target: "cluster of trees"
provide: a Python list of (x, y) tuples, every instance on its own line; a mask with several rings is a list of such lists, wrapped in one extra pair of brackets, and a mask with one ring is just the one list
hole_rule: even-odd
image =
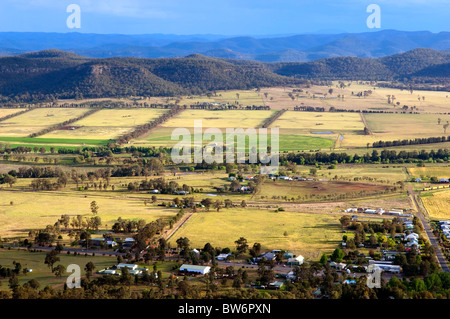
[(371, 154), (367, 153), (363, 155), (354, 154), (353, 156), (346, 153), (326, 153), (322, 152), (310, 153), (292, 153), (280, 154), (280, 161), (282, 164), (289, 161), (300, 165), (328, 164), (349, 163), (398, 163), (419, 162), (429, 160), (439, 160), (448, 161), (450, 154), (448, 149), (439, 149), (436, 151), (433, 150), (429, 151), (425, 150), (417, 151), (406, 151), (384, 150), (379, 153), (377, 150), (373, 150)]
[(135, 182), (136, 183), (128, 183), (128, 190), (133, 191), (158, 190), (161, 194), (172, 194), (176, 191), (192, 192), (193, 188), (185, 184), (181, 186), (175, 181), (171, 181), (167, 182), (164, 178), (160, 177), (160, 178), (144, 180), (139, 183)]
[(450, 140), (450, 136), (444, 137), (446, 136), (441, 136), (443, 137), (435, 137), (421, 138), (409, 139), (390, 141), (382, 141), (374, 142), (372, 145), (373, 148), (381, 148), (392, 147), (410, 145), (429, 144), (434, 143), (438, 143), (449, 142)]

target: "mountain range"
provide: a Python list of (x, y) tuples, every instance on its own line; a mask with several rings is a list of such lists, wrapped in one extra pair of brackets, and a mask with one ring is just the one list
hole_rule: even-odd
[(323, 34), (309, 34), (282, 36), (253, 37), (249, 36), (230, 37), (218, 35), (168, 35), (160, 34), (138, 35), (66, 33), (26, 33), (4, 32), (0, 33), (0, 55), (8, 56), (49, 49), (57, 49), (75, 53), (82, 56), (97, 58), (122, 57), (156, 58), (169, 57), (182, 57), (197, 53), (207, 56), (220, 58), (252, 60), (264, 62), (306, 62), (324, 58), (341, 57), (377, 58), (405, 52), (417, 48), (428, 48), (438, 50), (450, 50), (450, 32), (433, 33), (426, 31), (409, 31), (384, 30), (375, 32), (357, 33)]
[(88, 98), (131, 96), (172, 96), (204, 93), (219, 90), (241, 89), (298, 84), (304, 84), (309, 81), (351, 80), (384, 81), (400, 82), (404, 86), (428, 83), (434, 88), (438, 85), (443, 89), (450, 89), (450, 51), (438, 51), (431, 49), (420, 48), (398, 54), (377, 58), (343, 57), (326, 58), (308, 62), (284, 62), (270, 63), (246, 60), (217, 58), (194, 54), (179, 58), (91, 58), (59, 50), (46, 50), (14, 56), (0, 57), (0, 101), (37, 101), (58, 98)]

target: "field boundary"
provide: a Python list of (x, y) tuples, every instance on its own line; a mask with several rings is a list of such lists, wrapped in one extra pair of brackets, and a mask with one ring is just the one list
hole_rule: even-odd
[(0, 118), (0, 122), (4, 121), (9, 119), (26, 113), (36, 108), (28, 108), (28, 109), (11, 114), (5, 116)]
[(56, 124), (50, 127), (44, 129), (38, 132), (30, 134), (28, 137), (31, 138), (37, 137), (51, 132), (59, 129), (63, 127), (71, 124), (91, 115), (101, 110), (100, 108), (98, 109), (92, 109), (75, 118), (70, 119), (65, 121), (61, 123)]

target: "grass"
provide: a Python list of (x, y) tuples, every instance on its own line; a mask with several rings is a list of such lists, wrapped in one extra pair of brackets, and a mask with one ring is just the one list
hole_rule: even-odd
[(450, 176), (450, 168), (449, 166), (443, 167), (445, 166), (441, 166), (437, 167), (412, 167), (408, 169), (411, 175), (415, 177), (426, 177), (449, 178)]
[(0, 108), (0, 118), (2, 118), (9, 115), (14, 114), (18, 112), (23, 111), (23, 109), (8, 109)]
[(256, 242), (261, 243), (263, 250), (274, 249), (284, 249), (309, 258), (318, 259), (323, 251), (328, 253), (334, 249), (341, 238), (341, 229), (337, 216), (316, 214), (308, 214), (292, 212), (276, 212), (265, 210), (239, 209), (224, 209), (219, 212), (196, 213), (170, 240), (172, 246), (179, 237), (188, 237), (193, 247), (201, 248), (208, 242), (215, 247), (228, 247), (234, 250), (235, 246), (234, 241), (241, 237), (245, 237), (251, 247)]
[(433, 219), (444, 220), (450, 219), (450, 212), (449, 208), (450, 204), (450, 190), (444, 190), (443, 191), (429, 192), (424, 193), (421, 197), (423, 203), (428, 212), (429, 216)]
[(51, 132), (43, 136), (45, 138), (69, 139), (101, 140), (114, 139), (130, 131), (135, 127), (149, 122), (157, 118), (167, 111), (160, 109), (104, 109), (70, 125), (76, 128), (75, 130), (59, 130)]
[[(92, 216), (90, 209), (90, 203), (95, 200), (100, 208), (98, 216), (102, 219), (103, 227), (111, 227), (117, 220), (119, 216), (125, 219), (143, 219), (149, 222), (161, 218), (169, 218), (175, 215), (177, 211), (173, 209), (168, 209), (149, 204), (146, 207), (143, 202), (145, 199), (149, 200), (151, 196), (141, 197), (133, 197), (131, 193), (129, 196), (118, 193), (94, 191), (90, 192), (68, 191), (39, 192), (23, 191), (18, 190), (20, 184), (14, 189), (3, 188), (0, 192), (0, 217), (2, 221), (0, 228), (0, 236), (4, 237), (19, 236), (26, 236), (31, 229), (41, 229), (50, 224), (53, 225), (62, 214), (67, 214), (71, 216), (82, 215), (88, 217)], [(29, 179), (21, 184), (30, 183)], [(9, 204), (13, 201), (13, 205)]]
[[(70, 273), (65, 273), (62, 277), (58, 278), (52, 273), (48, 265), (44, 264), (45, 256), (47, 252), (29, 252), (25, 250), (11, 249), (12, 250), (0, 249), (0, 265), (14, 269), (13, 261), (20, 262), (23, 268), (33, 269), (31, 270), (33, 271), (24, 275), (22, 274), (18, 277), (20, 286), (32, 279), (37, 279), (40, 284), (40, 289), (43, 289), (45, 286), (50, 285), (62, 289)], [(60, 264), (67, 268), (71, 264), (80, 265), (82, 277), (85, 273), (84, 268), (87, 263), (92, 261), (96, 267), (95, 271), (117, 264), (116, 258), (107, 256), (80, 256), (68, 255), (64, 252), (59, 255), (60, 261), (55, 266)], [(8, 279), (3, 279), (0, 288), (2, 290), (9, 290), (8, 283)]]
[(39, 131), (45, 128), (79, 116), (88, 111), (87, 109), (79, 108), (38, 108), (31, 111), (4, 121), (0, 123), (0, 136), (25, 137), (31, 134)]

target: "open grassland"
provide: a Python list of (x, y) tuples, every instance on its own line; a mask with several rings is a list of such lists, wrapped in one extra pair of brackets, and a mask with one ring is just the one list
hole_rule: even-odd
[[(287, 108), (292, 109), (296, 106), (304, 105), (316, 107), (324, 107), (327, 111), (331, 106), (337, 109), (356, 110), (381, 111), (399, 111), (405, 104), (410, 108), (416, 106), (415, 111), (430, 113), (447, 113), (449, 100), (448, 92), (440, 91), (428, 91), (414, 90), (412, 94), (407, 90), (403, 90), (391, 88), (383, 88), (377, 87), (366, 82), (355, 82), (344, 81), (347, 87), (340, 89), (338, 82), (334, 81), (331, 86), (323, 86), (313, 85), (309, 87), (300, 87), (304, 92), (293, 92), (294, 88), (286, 87), (261, 88), (261, 95), (263, 96), (265, 104), (269, 106), (273, 109), (280, 109)], [(369, 91), (373, 92), (366, 97), (356, 95), (360, 92)], [(394, 103), (388, 104), (387, 94), (395, 97)], [(331, 88), (333, 90), (332, 94), (328, 93)], [(289, 92), (293, 95), (294, 99), (289, 96)], [(396, 105), (398, 101), (401, 105)], [(266, 92), (267, 98), (264, 97)]]
[(160, 109), (104, 109), (70, 125), (75, 129), (63, 129), (51, 132), (43, 136), (43, 138), (75, 139), (98, 140), (102, 139), (104, 140), (116, 138), (130, 131), (135, 127), (149, 122), (157, 118), (163, 114), (166, 110)]
[(261, 243), (263, 250), (270, 249), (284, 249), (314, 259), (318, 259), (323, 251), (328, 253), (334, 249), (341, 238), (341, 230), (338, 218), (332, 215), (307, 214), (292, 212), (277, 212), (265, 210), (237, 209), (225, 209), (220, 212), (213, 212), (197, 213), (169, 240), (173, 244), (179, 237), (189, 237), (193, 247), (202, 247), (208, 242), (215, 247), (228, 247), (234, 250), (235, 246), (234, 241), (241, 237), (246, 238), (250, 246), (257, 242)]
[(410, 173), (413, 177), (426, 178), (434, 177), (439, 178), (450, 178), (450, 166), (437, 166), (430, 167), (432, 166), (428, 166), (426, 167), (412, 167), (408, 169)]
[(374, 194), (385, 190), (389, 187), (380, 184), (380, 185), (364, 183), (354, 183), (343, 181), (288, 181), (279, 180), (275, 181), (268, 181), (264, 183), (261, 189), (258, 193), (258, 197), (269, 201), (280, 199), (287, 197), (287, 199), (303, 201), (320, 201), (333, 200), (342, 196), (359, 197), (366, 196), (370, 194)]
[(36, 192), (4, 189), (0, 191), (0, 217), (2, 222), (0, 228), (0, 236), (4, 237), (19, 236), (26, 236), (29, 230), (34, 229), (41, 229), (50, 224), (53, 225), (62, 214), (66, 214), (71, 216), (82, 215), (88, 217), (92, 216), (90, 209), (90, 203), (95, 200), (100, 208), (98, 215), (102, 219), (103, 227), (109, 229), (120, 216), (124, 219), (143, 219), (149, 222), (161, 218), (170, 218), (176, 214), (177, 210), (160, 207), (153, 205), (144, 205), (144, 198), (139, 197), (135, 198), (130, 194), (126, 195), (120, 193), (102, 192), (94, 192), (58, 191), (48, 192), (42, 191)]
[(25, 137), (33, 133), (35, 133), (45, 128), (77, 117), (88, 111), (88, 109), (78, 108), (38, 108), (13, 118), (0, 122), (0, 136)]
[(442, 191), (430, 192), (422, 193), (421, 198), (424, 205), (429, 214), (430, 218), (440, 220), (446, 220), (450, 219), (450, 190), (444, 190)]
[[(58, 278), (51, 271), (49, 267), (44, 262), (47, 252), (29, 252), (25, 250), (11, 249), (13, 250), (0, 249), (0, 265), (6, 268), (10, 268), (14, 269), (13, 261), (19, 262), (22, 266), (22, 268), (32, 269), (32, 272), (30, 272), (25, 275), (22, 274), (18, 276), (19, 284), (22, 285), (26, 282), (33, 279), (38, 280), (42, 290), (45, 286), (50, 285), (57, 289), (62, 289), (69, 273), (63, 274), (63, 276)], [(96, 268), (95, 271), (97, 271), (116, 264), (116, 258), (107, 256), (75, 256), (71, 254), (69, 255), (63, 252), (64, 253), (59, 254), (60, 261), (55, 266), (60, 264), (67, 268), (69, 265), (74, 264), (79, 265), (82, 270), (82, 275), (84, 275), (83, 269), (88, 262), (93, 262)], [(0, 287), (0, 290), (9, 290), (7, 283), (9, 279), (5, 279)]]
[(22, 109), (12, 109), (4, 108), (0, 108), (0, 118), (2, 118), (6, 116), (8, 116), (12, 114), (18, 113), (19, 112), (24, 110)]
[(218, 111), (202, 110), (193, 110), (187, 109), (182, 112), (162, 125), (163, 127), (178, 128), (190, 128), (194, 127), (194, 121), (197, 120), (202, 121), (202, 127), (209, 128), (217, 128), (221, 129), (226, 128), (257, 128), (261, 126), (264, 120), (270, 117), (274, 111), (258, 110), (250, 111), (252, 110), (222, 110)]

